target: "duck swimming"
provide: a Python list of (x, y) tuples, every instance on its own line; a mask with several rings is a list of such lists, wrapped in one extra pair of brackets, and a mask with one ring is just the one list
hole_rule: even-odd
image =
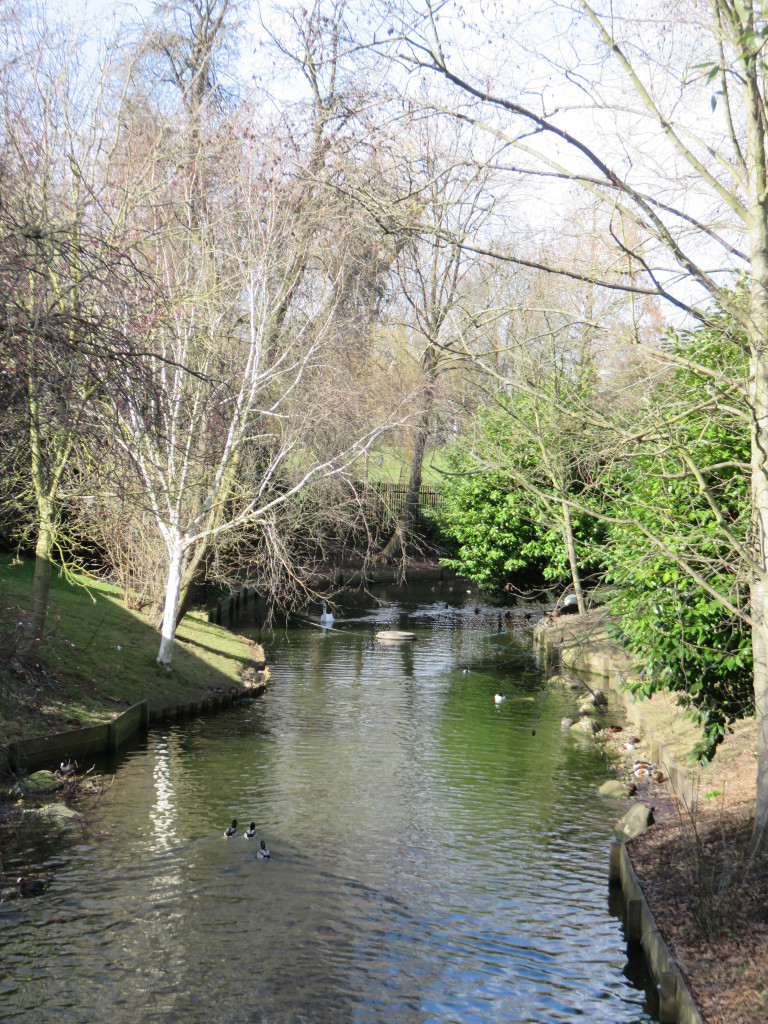
[(236, 836), (237, 832), (237, 820), (233, 818), (231, 826), (226, 829), (224, 833), (224, 838), (230, 838)]
[(255, 838), (256, 834), (256, 830), (255, 823), (251, 822), (249, 828), (245, 830), (243, 834), (245, 839), (250, 839)]
[(21, 898), (31, 898), (41, 895), (45, 890), (47, 886), (47, 882), (43, 879), (39, 878), (31, 878), (19, 877), (16, 882), (18, 889)]
[(266, 849), (264, 840), (261, 840), (259, 849), (257, 851), (256, 855), (258, 859), (269, 859), (271, 855), (269, 850)]

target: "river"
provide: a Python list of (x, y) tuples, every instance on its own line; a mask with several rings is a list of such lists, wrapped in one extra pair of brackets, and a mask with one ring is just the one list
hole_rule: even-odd
[[(92, 813), (89, 829), (54, 839), (39, 835), (17, 853), (52, 879), (43, 897), (0, 905), (0, 1020), (31, 1024), (174, 1022), (223, 1024), (552, 1024), (581, 1017), (593, 1024), (637, 1024), (655, 1019), (642, 966), (628, 959), (621, 924), (609, 907), (607, 851), (617, 807), (596, 795), (607, 766), (596, 746), (560, 732), (560, 719), (574, 707), (571, 692), (546, 686), (528, 646), (529, 626), (521, 616), (510, 623), (458, 583), (384, 591), (342, 609), (331, 631), (301, 623), (260, 638), (268, 650), (273, 682), (264, 696), (218, 715), (155, 731), (113, 765), (115, 781)], [(414, 630), (416, 641), (397, 645), (379, 644), (374, 633), (388, 627)], [(258, 841), (222, 838), (233, 816), (242, 828), (256, 821)], [(261, 838), (272, 853), (266, 862), (254, 855)]]

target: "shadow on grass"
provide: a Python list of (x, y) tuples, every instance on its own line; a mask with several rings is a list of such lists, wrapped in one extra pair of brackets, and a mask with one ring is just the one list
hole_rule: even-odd
[(45, 634), (33, 654), (20, 657), (15, 649), (31, 591), (33, 564), (2, 556), (0, 560), (0, 591), (3, 595), (0, 635), (0, 745), (29, 736), (73, 728), (72, 720), (84, 725), (107, 721), (130, 704), (148, 699), (152, 708), (188, 703), (205, 697), (209, 689), (225, 689), (240, 683), (241, 671), (255, 661), (249, 642), (193, 614), (186, 617), (180, 629), (180, 643), (175, 646), (172, 672), (156, 665), (159, 635), (140, 614), (125, 608), (116, 589), (98, 581), (83, 580), (83, 585), (75, 585), (53, 571)]

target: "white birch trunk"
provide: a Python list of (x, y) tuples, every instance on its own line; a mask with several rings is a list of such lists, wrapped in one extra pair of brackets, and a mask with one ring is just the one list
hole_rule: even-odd
[(768, 481), (766, 459), (768, 448), (768, 353), (763, 350), (753, 356), (754, 382), (753, 386), (754, 418), (752, 449), (753, 551), (757, 566), (753, 573), (750, 592), (752, 620), (753, 674), (757, 743), (757, 776), (755, 818), (753, 828), (753, 856), (768, 848), (768, 588), (766, 582), (768, 535)]
[(161, 631), (161, 639), (157, 662), (160, 666), (171, 669), (173, 648), (177, 622), (178, 606), (181, 584), (183, 548), (179, 538), (175, 538), (170, 548), (170, 558), (165, 593), (164, 613)]
[(747, 79), (745, 86), (749, 176), (748, 187), (749, 205), (748, 222), (752, 278), (750, 330), (751, 395), (753, 415), (751, 438), (752, 543), (754, 563), (750, 589), (752, 621), (753, 673), (757, 741), (757, 784), (752, 850), (753, 857), (768, 848), (768, 440), (768, 209), (764, 126), (756, 82)]

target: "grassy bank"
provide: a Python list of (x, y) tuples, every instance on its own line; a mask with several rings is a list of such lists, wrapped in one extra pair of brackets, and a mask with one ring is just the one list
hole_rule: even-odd
[(159, 636), (139, 613), (125, 609), (120, 592), (108, 584), (83, 578), (72, 584), (54, 571), (46, 630), (35, 653), (20, 660), (14, 654), (14, 645), (31, 590), (33, 564), (0, 555), (0, 608), (0, 747), (14, 740), (106, 721), (135, 702), (148, 699), (152, 708), (198, 700), (211, 688), (228, 688), (239, 683), (242, 670), (264, 655), (248, 641), (206, 621), (204, 613), (189, 613), (180, 625), (174, 656), (174, 669), (169, 673), (156, 665)]

